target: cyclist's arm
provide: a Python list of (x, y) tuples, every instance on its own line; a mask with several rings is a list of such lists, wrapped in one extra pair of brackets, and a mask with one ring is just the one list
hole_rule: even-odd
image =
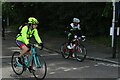
[(68, 26), (66, 29), (67, 32), (70, 33), (74, 30), (73, 29), (71, 26)]
[(78, 24), (78, 30), (81, 30), (80, 24)]
[(23, 27), (21, 31), (22, 35), (22, 39), (23, 41), (26, 45), (30, 43), (29, 42), (27, 39), (27, 33), (28, 27), (26, 26), (24, 27)]
[(38, 44), (42, 43), (41, 39), (38, 34), (38, 30), (36, 29), (34, 29), (34, 34), (33, 34), (35, 38), (35, 40), (36, 40)]

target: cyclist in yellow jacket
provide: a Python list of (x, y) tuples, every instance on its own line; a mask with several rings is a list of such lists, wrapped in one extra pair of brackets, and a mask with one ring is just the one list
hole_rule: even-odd
[[(18, 32), (18, 35), (16, 37), (16, 43), (17, 45), (22, 51), (19, 56), (18, 58), (18, 62), (23, 65), (24, 65), (21, 59), (22, 55), (28, 52), (28, 57), (30, 57), (31, 53), (31, 49), (30, 51), (31, 45), (29, 43), (31, 37), (32, 37), (33, 35), (39, 46), (41, 46), (43, 49), (43, 44), (40, 37), (39, 38), (38, 30), (36, 28), (38, 27), (38, 23), (39, 23), (37, 19), (33, 17), (29, 17), (31, 18), (28, 18), (28, 24), (26, 25), (24, 25), (24, 28), (23, 26), (21, 30), (19, 34)], [(32, 70), (32, 64), (30, 64), (29, 70)]]

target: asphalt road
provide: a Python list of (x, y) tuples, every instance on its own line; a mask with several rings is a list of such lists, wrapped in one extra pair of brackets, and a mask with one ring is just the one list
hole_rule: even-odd
[[(108, 63), (99, 61), (95, 61), (86, 59), (85, 61), (81, 62), (75, 61), (77, 60), (70, 59), (66, 59), (62, 58), (62, 56), (56, 52), (45, 49), (39, 54), (43, 55), (47, 64), (47, 67), (48, 71), (46, 77), (46, 79), (57, 80), (61, 79), (63, 80), (65, 79), (72, 80), (70, 79), (75, 80), (118, 80), (115, 78), (118, 78), (118, 69), (120, 66), (116, 64)], [(2, 60), (2, 67), (0, 67), (0, 71), (2, 68), (2, 76), (3, 80), (11, 79), (18, 80), (20, 79), (18, 78), (29, 78), (28, 80), (33, 77), (28, 71), (24, 72), (21, 76), (17, 76), (12, 70), (11, 65), (11, 57), (14, 51), (19, 50), (19, 49), (15, 44), (12, 35), (10, 36), (12, 37), (6, 37), (6, 40), (3, 40), (2, 43), (2, 57), (0, 57), (0, 60)]]
[[(75, 60), (71, 59), (63, 59), (61, 55), (57, 53), (53, 52), (51, 55), (50, 53), (46, 51), (42, 51), (42, 54), (40, 55), (43, 55), (47, 64), (47, 68), (48, 70), (46, 78), (79, 78), (77, 79), (84, 78), (117, 78), (118, 76), (118, 67), (120, 67), (119, 65), (108, 63), (96, 61), (88, 60), (82, 61), (84, 62), (79, 62)], [(24, 72), (24, 74), (20, 76), (17, 76), (12, 70), (10, 60), (11, 62), (11, 56), (4, 56), (2, 59), (2, 77), (5, 78), (31, 78), (32, 76), (33, 75), (28, 72), (29, 71)]]

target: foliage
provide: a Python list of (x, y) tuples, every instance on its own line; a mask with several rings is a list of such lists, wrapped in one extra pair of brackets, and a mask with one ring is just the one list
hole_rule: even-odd
[(27, 18), (31, 16), (33, 16), (37, 18), (39, 20), (40, 24), (40, 29), (45, 30), (46, 32), (49, 30), (54, 30), (58, 31), (62, 33), (63, 32), (65, 27), (69, 25), (72, 21), (73, 16), (74, 17), (76, 17), (80, 18), (81, 22), (81, 26), (84, 34), (88, 36), (94, 36), (105, 35), (109, 35), (109, 29), (111, 25), (112, 17), (112, 9), (111, 2), (6, 2), (2, 4), (3, 16), (10, 17), (10, 23), (11, 25), (25, 23), (23, 22), (27, 22)]

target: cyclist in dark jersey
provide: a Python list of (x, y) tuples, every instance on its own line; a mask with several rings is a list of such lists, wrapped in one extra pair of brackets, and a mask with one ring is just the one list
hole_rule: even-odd
[(73, 18), (73, 22), (69, 25), (71, 26), (68, 26), (65, 32), (67, 33), (68, 39), (69, 43), (68, 41), (68, 46), (67, 46), (69, 50), (71, 48), (70, 44), (73, 39), (74, 39), (74, 35), (76, 35), (80, 37), (82, 36), (81, 33), (80, 20), (77, 18)]

